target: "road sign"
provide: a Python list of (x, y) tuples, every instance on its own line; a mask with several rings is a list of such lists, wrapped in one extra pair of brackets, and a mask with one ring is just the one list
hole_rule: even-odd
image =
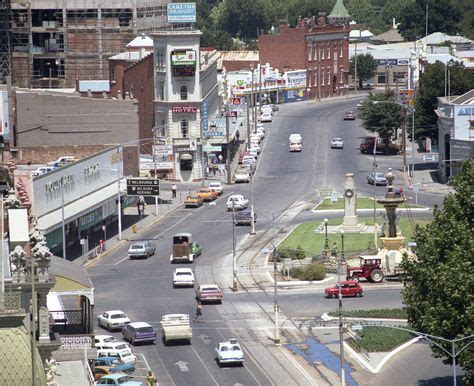
[(435, 162), (436, 160), (436, 154), (431, 153), (429, 154), (423, 154), (423, 161), (426, 162)]
[(159, 180), (153, 179), (145, 179), (141, 178), (141, 179), (135, 178), (137, 179), (127, 179), (127, 195), (132, 196), (157, 196), (160, 194), (159, 189)]

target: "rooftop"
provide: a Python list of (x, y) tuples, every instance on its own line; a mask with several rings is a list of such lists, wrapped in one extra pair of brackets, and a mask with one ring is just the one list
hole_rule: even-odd
[(404, 40), (403, 36), (399, 33), (397, 29), (391, 28), (391, 29), (381, 34), (372, 37), (371, 39), (372, 41), (387, 42), (403, 42)]
[(338, 18), (338, 17), (342, 18), (346, 18), (350, 17), (350, 16), (348, 12), (343, 3), (343, 0), (336, 0), (336, 2), (331, 12), (328, 17), (331, 18)]

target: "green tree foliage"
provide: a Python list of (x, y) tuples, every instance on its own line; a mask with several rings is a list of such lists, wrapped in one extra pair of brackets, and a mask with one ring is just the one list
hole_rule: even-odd
[[(437, 116), (435, 112), (438, 104), (437, 98), (445, 95), (445, 66), (440, 61), (428, 66), (422, 74), (419, 81), (419, 88), (415, 102), (416, 131), (415, 136), (417, 138), (424, 137), (437, 138)], [(451, 63), (447, 65), (450, 72), (450, 95), (461, 95), (473, 88), (474, 88), (474, 71), (471, 69), (466, 69), (463, 65), (456, 63)]]
[(405, 115), (402, 107), (394, 103), (386, 103), (389, 102), (395, 102), (395, 97), (392, 91), (386, 94), (370, 94), (360, 110), (359, 117), (362, 121), (363, 127), (368, 131), (377, 133), (385, 145), (385, 149), (389, 150), (389, 144), (396, 134), (397, 130), (404, 122)]
[(347, 9), (351, 16), (357, 23), (362, 24), (370, 28), (372, 24), (375, 19), (375, 15), (373, 7), (369, 1), (370, 0), (351, 0), (346, 3)]
[[(474, 223), (474, 199), (473, 195), (474, 177), (474, 167), (470, 161), (465, 161), (462, 166), (462, 173), (452, 181), (456, 193), (446, 196), (442, 209), (434, 208), (434, 221), (425, 227), (417, 227), (415, 236), (417, 261), (404, 261), (403, 265), (407, 272), (402, 296), (407, 309), (409, 325), (416, 330), (448, 339), (456, 339), (474, 334)], [(456, 361), (464, 368), (466, 375), (465, 384), (474, 384), (474, 345), (471, 345), (459, 354)], [(445, 362), (452, 363), (451, 358), (439, 348), (433, 345), (432, 349), (436, 357), (444, 358)], [(451, 343), (438, 342), (450, 353)]]
[(414, 4), (407, 3), (401, 10), (400, 15), (401, 16), (399, 29), (401, 33), (405, 38), (413, 40), (417, 37), (425, 36), (425, 27), (426, 15), (425, 12), (427, 2), (428, 4), (428, 33), (439, 32), (443, 32), (449, 34), (456, 34), (458, 30), (458, 24), (462, 19), (462, 14), (461, 10), (453, 0), (416, 0)]
[[(357, 54), (357, 76), (359, 83), (359, 88), (362, 88), (363, 84), (363, 81), (367, 80), (372, 77), (377, 66), (373, 56), (369, 53), (365, 54)], [(355, 57), (351, 58), (349, 70), (350, 75), (354, 77), (355, 71)]]

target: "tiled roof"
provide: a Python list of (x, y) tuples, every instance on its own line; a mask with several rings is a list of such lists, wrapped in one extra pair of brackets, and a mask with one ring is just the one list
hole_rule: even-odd
[[(0, 385), (22, 386), (27, 385), (33, 385), (32, 379), (30, 341), (27, 329), (23, 327), (16, 327), (0, 328), (0, 361), (1, 365), (0, 376)], [(46, 386), (45, 374), (41, 358), (37, 350), (35, 357), (36, 377), (34, 385), (42, 386)]]

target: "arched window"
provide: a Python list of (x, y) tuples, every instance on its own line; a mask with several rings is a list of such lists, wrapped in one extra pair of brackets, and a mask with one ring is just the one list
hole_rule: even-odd
[(183, 100), (187, 100), (188, 95), (187, 88), (187, 87), (183, 85), (182, 87), (181, 85), (180, 92), (180, 99)]
[(188, 136), (188, 128), (189, 124), (187, 120), (182, 120), (181, 123), (181, 133), (183, 138), (187, 138)]

